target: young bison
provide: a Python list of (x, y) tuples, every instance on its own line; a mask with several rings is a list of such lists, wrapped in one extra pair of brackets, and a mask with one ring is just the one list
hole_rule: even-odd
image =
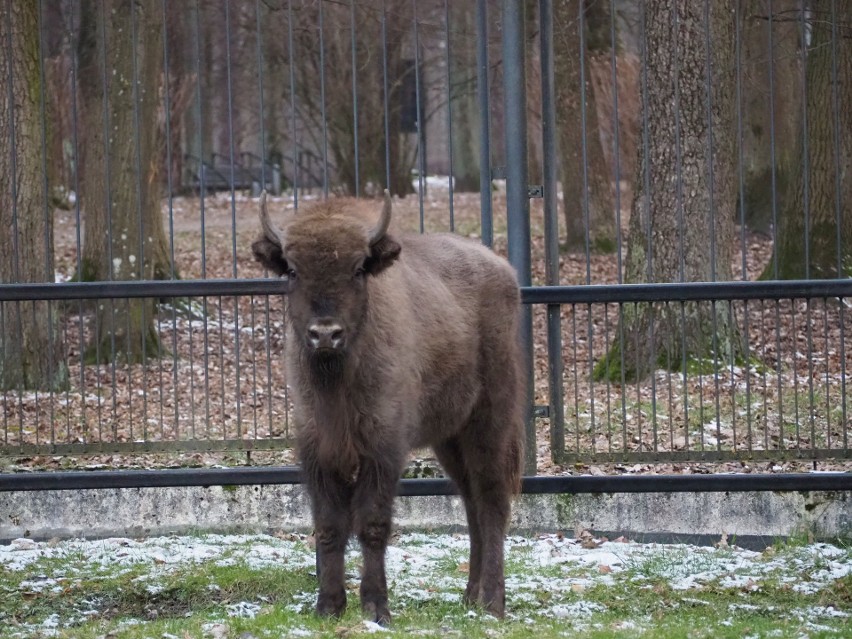
[(512, 495), (519, 490), (522, 458), (522, 387), (519, 369), (518, 327), (519, 291), (514, 273), (508, 263), (477, 243), (449, 234), (389, 235), (392, 204), (388, 191), (377, 223), (364, 202), (341, 199), (327, 201), (291, 215), (280, 230), (270, 221), (264, 193), (261, 199), (262, 236), (251, 246), (258, 262), (287, 280), (288, 376), (294, 395), (297, 448), (312, 506), (315, 530), (319, 592), (316, 609), (320, 615), (340, 615), (346, 607), (344, 552), (351, 533), (358, 535), (364, 560), (360, 591), (362, 608), (372, 620), (386, 624), (390, 619), (384, 562), (397, 483), (411, 450), (429, 445), (463, 497), (470, 535), (470, 570), (464, 601), (479, 604), (498, 617), (504, 615), (505, 595), (503, 545)]

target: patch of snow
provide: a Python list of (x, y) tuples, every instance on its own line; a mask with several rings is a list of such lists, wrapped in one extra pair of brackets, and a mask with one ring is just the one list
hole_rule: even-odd
[(226, 609), (229, 617), (255, 618), (261, 609), (261, 605), (251, 602), (238, 602), (233, 604), (229, 604)]

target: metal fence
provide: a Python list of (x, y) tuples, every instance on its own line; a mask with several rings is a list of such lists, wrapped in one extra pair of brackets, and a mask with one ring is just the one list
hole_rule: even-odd
[[(395, 201), (396, 221), (410, 232), (452, 231), (480, 239), (513, 262), (524, 290), (523, 336), (529, 352), (528, 471), (559, 472), (574, 464), (655, 465), (730, 463), (799, 469), (788, 463), (829, 461), (839, 468), (850, 458), (848, 386), (852, 248), (852, 179), (843, 173), (852, 153), (848, 8), (832, 1), (677, 2), (671, 15), (660, 2), (565, 2), (399, 0), (184, 3), (69, 0), (32, 3), (33, 17), (7, 1), (0, 9), (3, 88), (1, 184), (0, 341), (0, 456), (42, 464), (55, 455), (63, 466), (82, 454), (110, 464), (134, 463), (151, 453), (184, 463), (223, 458), (213, 453), (271, 451), (269, 459), (291, 459), (290, 401), (283, 363), (284, 303), (277, 280), (263, 278), (248, 249), (258, 230), (256, 195), (265, 186), (275, 215), (343, 194), (372, 198), (386, 185), (406, 196)], [(34, 352), (54, 354), (29, 377), (13, 374)], [(37, 49), (36, 82), (28, 83), (17, 52)], [(142, 322), (136, 357), (126, 342)], [(157, 215), (147, 217), (152, 183)], [(163, 229), (162, 250), (158, 254), (155, 227)], [(124, 15), (129, 33), (110, 19)], [(787, 268), (800, 255), (801, 269)]]

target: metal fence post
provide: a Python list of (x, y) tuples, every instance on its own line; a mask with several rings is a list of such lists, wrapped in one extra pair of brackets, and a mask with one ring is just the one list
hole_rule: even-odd
[[(504, 79), (504, 130), (506, 149), (506, 189), (508, 252), (509, 260), (516, 270), (520, 286), (531, 285), (531, 240), (528, 191), (526, 107), (524, 4), (521, 0), (503, 0), (502, 8), (503, 20), (503, 35), (502, 44)], [(524, 357), (524, 373), (527, 384), (527, 396), (525, 410), (526, 437), (525, 456), (525, 472), (533, 475), (536, 471), (536, 442), (533, 406), (534, 390), (534, 375), (532, 351), (532, 308), (527, 305), (522, 308), (520, 335)]]
[(487, 0), (477, 0), (476, 15), (477, 50), (477, 80), (478, 102), (480, 110), (480, 186), (481, 208), (481, 235), (482, 243), (491, 248), (493, 242), (492, 187), (490, 137), (490, 101), (488, 76), (489, 72)]
[[(543, 175), (544, 191), (545, 275), (547, 286), (559, 286), (559, 234), (557, 188), (556, 131), (553, 41), (552, 0), (540, 0), (539, 4), (542, 120)], [(561, 307), (551, 303), (547, 308), (547, 342), (549, 401), (548, 414), (550, 424), (551, 456), (555, 462), (560, 460), (564, 452), (563, 362), (562, 355)]]

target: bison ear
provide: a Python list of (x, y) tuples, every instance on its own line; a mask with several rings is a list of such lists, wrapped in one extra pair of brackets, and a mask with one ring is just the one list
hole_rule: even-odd
[(252, 244), (252, 251), (256, 260), (269, 270), (280, 276), (284, 275), (288, 270), (288, 266), (287, 262), (284, 258), (281, 246), (264, 235)]
[(372, 275), (377, 275), (390, 266), (397, 260), (401, 251), (401, 245), (391, 236), (385, 233), (383, 237), (370, 247), (370, 254), (364, 265), (366, 272)]
[(260, 219), (263, 233), (259, 239), (252, 244), (252, 251), (256, 260), (269, 270), (280, 276), (288, 272), (288, 265), (283, 256), (283, 241), (281, 232), (271, 220), (267, 205), (267, 193), (264, 189), (259, 197), (260, 211)]

